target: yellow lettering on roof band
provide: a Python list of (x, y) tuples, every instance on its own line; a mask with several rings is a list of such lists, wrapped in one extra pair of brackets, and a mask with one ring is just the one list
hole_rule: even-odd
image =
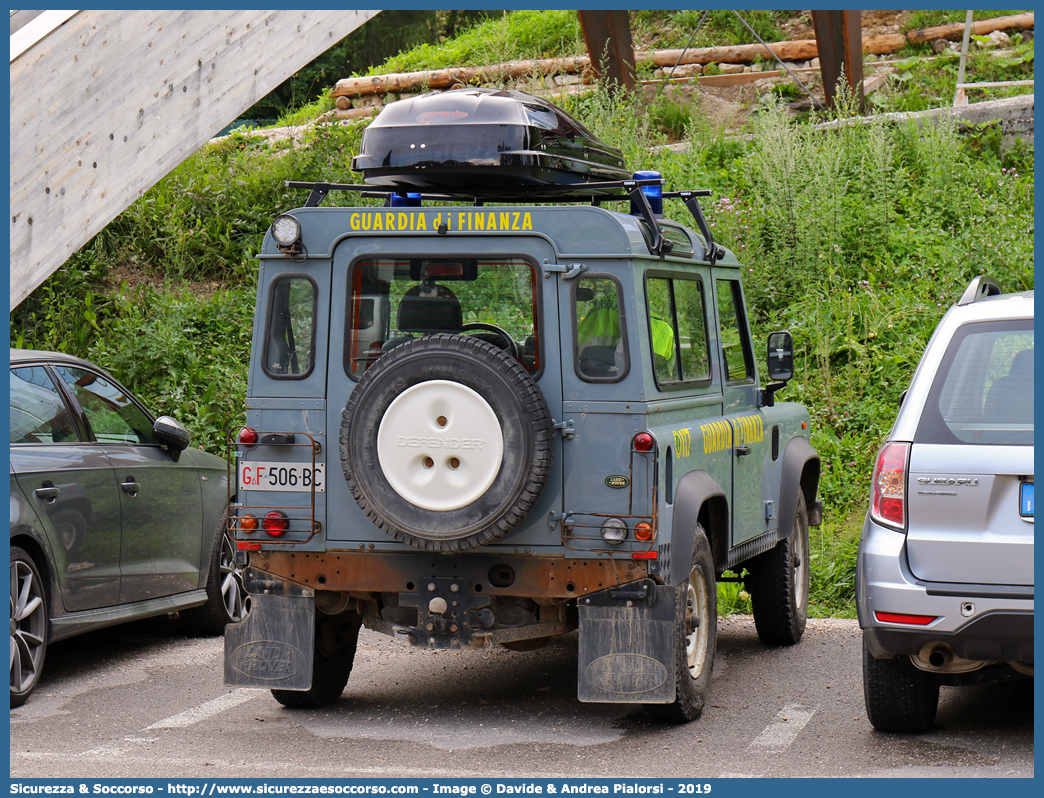
[(507, 211), (478, 211), (436, 212), (374, 211), (370, 212), (352, 212), (349, 217), (349, 227), (354, 232), (404, 232), (437, 230), (443, 223), (448, 231), (483, 232), (518, 231), (533, 231), (532, 216), (530, 212)]

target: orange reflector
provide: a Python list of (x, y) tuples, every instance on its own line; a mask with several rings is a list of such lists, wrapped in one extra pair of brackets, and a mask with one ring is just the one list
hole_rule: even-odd
[(801, 427), (802, 425), (802, 429), (806, 429), (808, 425), (807, 422), (803, 421)]
[(253, 542), (247, 541), (237, 541), (237, 550), (260, 550), (261, 548), (260, 543)]
[(632, 559), (657, 559), (658, 557), (657, 551), (646, 551), (644, 552), (632, 552)]
[(882, 612), (877, 611), (875, 614), (876, 619), (881, 622), (906, 624), (922, 626), (927, 625), (936, 620), (937, 616), (930, 616), (906, 614)]
[(639, 522), (634, 529), (635, 538), (641, 541), (648, 541), (652, 539), (653, 533), (652, 526), (647, 522)]

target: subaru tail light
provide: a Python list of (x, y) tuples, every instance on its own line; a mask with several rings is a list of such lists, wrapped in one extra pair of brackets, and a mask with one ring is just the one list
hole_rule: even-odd
[(870, 516), (876, 523), (903, 530), (906, 524), (906, 503), (910, 444), (903, 442), (890, 442), (883, 445), (878, 453), (872, 478)]

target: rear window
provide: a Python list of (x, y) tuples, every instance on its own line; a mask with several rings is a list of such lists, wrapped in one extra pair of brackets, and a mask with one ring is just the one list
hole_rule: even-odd
[(1003, 445), (1034, 445), (1034, 327), (1031, 319), (1011, 321), (968, 324), (959, 329), (950, 343), (931, 389), (915, 438), (915, 442)]
[(354, 268), (349, 303), (345, 369), (357, 379), (385, 352), (416, 337), (439, 333), (472, 335), (501, 348), (517, 360), (532, 374), (540, 368), (536, 305), (536, 274), (534, 266), (524, 258), (434, 258), (414, 257), (368, 259), (357, 262)]

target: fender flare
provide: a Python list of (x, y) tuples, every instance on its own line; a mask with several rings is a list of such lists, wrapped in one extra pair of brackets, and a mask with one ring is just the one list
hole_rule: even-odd
[[(820, 472), (820, 457), (807, 439), (802, 437), (794, 437), (786, 446), (784, 451), (778, 501), (779, 510), (777, 536), (778, 541), (789, 538), (793, 531), (797, 502), (798, 491), (810, 487), (810, 493), (806, 494), (806, 503), (811, 511), (817, 491)], [(809, 463), (813, 464), (812, 482), (810, 486), (802, 486), (802, 476)]]
[[(691, 566), (691, 559), (695, 538), (695, 531), (701, 509), (707, 501), (719, 497), (727, 508), (728, 499), (723, 489), (705, 470), (694, 470), (686, 473), (679, 479), (676, 488), (671, 534), (671, 549), (673, 553), (663, 572), (668, 584), (673, 586), (680, 584), (688, 578)], [(727, 540), (727, 528), (716, 536), (712, 530), (706, 530), (711, 543), (716, 566), (724, 561), (724, 553), (717, 550), (716, 541)]]

